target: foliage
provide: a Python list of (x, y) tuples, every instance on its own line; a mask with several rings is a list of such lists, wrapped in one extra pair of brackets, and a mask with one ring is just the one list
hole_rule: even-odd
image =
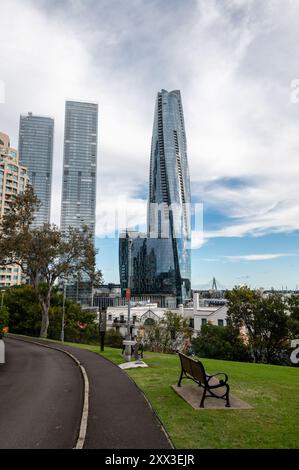
[(187, 324), (187, 321), (179, 314), (175, 312), (167, 311), (162, 319), (147, 326), (145, 326), (144, 343), (146, 349), (159, 352), (173, 352), (179, 350), (186, 338), (190, 338), (191, 334), (191, 331)]
[[(39, 336), (41, 317), (41, 310), (36, 293), (32, 286), (26, 285), (12, 287), (7, 289), (5, 297), (5, 304), (9, 312), (9, 328), (11, 333), (23, 334), (31, 336)], [(64, 329), (66, 341), (83, 342), (98, 342), (98, 327), (95, 321), (95, 314), (86, 310), (82, 310), (81, 306), (66, 298), (65, 303), (65, 327)], [(51, 293), (51, 307), (49, 311), (49, 322), (48, 337), (54, 339), (61, 339), (63, 294), (55, 289)]]
[(204, 357), (236, 361), (246, 361), (250, 362), (250, 355), (247, 347), (243, 340), (240, 337), (239, 329), (228, 326), (219, 326), (206, 324), (202, 326), (202, 327), (196, 338), (192, 339), (192, 344), (194, 352), (197, 356)]
[(11, 333), (22, 334), (32, 336), (38, 336), (39, 334), (41, 322), (41, 310), (37, 296), (32, 286), (26, 285), (12, 287), (6, 290), (5, 299), (5, 304), (9, 311), (9, 329)]
[(41, 318), (40, 337), (47, 337), (49, 322), (49, 311), (51, 304), (51, 295), (55, 284), (59, 278), (71, 279), (81, 274), (90, 280), (91, 286), (100, 284), (102, 277), (101, 272), (95, 270), (95, 251), (92, 239), (92, 235), (86, 225), (79, 230), (70, 227), (66, 233), (61, 232), (56, 225), (45, 224), (41, 227), (31, 228), (35, 212), (39, 209), (40, 204), (30, 186), (26, 191), (15, 196), (10, 205), (10, 209), (3, 217), (0, 224), (0, 249), (1, 257), (0, 264), (15, 264), (19, 265), (35, 290), (41, 309)]
[(8, 326), (9, 320), (9, 314), (8, 310), (6, 306), (2, 306), (1, 308), (0, 306), (0, 339), (2, 338), (4, 333), (4, 329)]
[(291, 339), (295, 339), (299, 338), (299, 296), (297, 295), (292, 295), (288, 300), (288, 307), (290, 315), (289, 322), (289, 326), (291, 334)]
[(110, 329), (105, 332), (105, 345), (107, 345), (114, 348), (121, 348), (123, 344), (123, 338), (119, 330), (117, 330), (113, 328)]
[(281, 296), (273, 292), (268, 297), (264, 298), (261, 294), (246, 287), (236, 288), (226, 294), (228, 301), (228, 324), (235, 328), (245, 328), (249, 346), (255, 362), (280, 363), (288, 348), (289, 340), (289, 319), (285, 302)]

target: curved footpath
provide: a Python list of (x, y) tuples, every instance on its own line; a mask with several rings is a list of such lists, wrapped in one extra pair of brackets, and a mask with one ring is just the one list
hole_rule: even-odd
[(6, 353), (6, 364), (0, 366), (0, 448), (4, 449), (71, 448), (75, 446), (79, 430), (81, 417), (83, 397), (83, 381), (77, 365), (66, 355), (60, 352), (20, 341), (5, 339)]
[[(75, 356), (85, 368), (89, 382), (89, 410), (87, 426), (87, 431), (84, 448), (89, 449), (170, 449), (171, 445), (160, 423), (141, 392), (121, 369), (106, 359), (90, 351), (60, 344), (42, 341), (42, 343), (65, 350)], [(61, 352), (55, 351), (55, 356), (60, 355), (60, 363), (68, 362), (70, 369), (77, 369), (77, 389), (78, 396), (76, 401), (68, 403), (68, 409), (65, 413), (66, 419), (71, 421), (71, 417), (78, 413), (78, 404), (80, 400), (80, 420), (82, 409), (83, 399), (82, 394), (83, 388), (82, 381), (78, 372), (79, 368), (65, 355)], [(54, 350), (29, 344), (30, 341), (38, 341), (38, 339), (26, 338), (26, 342), (6, 337), (5, 341), (8, 350), (7, 363), (4, 367), (9, 368), (9, 352), (13, 347), (23, 349), (19, 344), (27, 345), (28, 349), (36, 348), (36, 357), (40, 354), (52, 356)], [(33, 397), (31, 407), (35, 407), (35, 397), (39, 380), (34, 385), (28, 373), (26, 381), (31, 383)], [(3, 392), (3, 365), (0, 369), (0, 388)], [(80, 424), (77, 417), (76, 423), (72, 425), (78, 436)], [(0, 405), (0, 436), (2, 428), (2, 405)], [(64, 376), (69, 374), (65, 370), (58, 372)], [(7, 372), (6, 374), (11, 382), (14, 378)], [(60, 392), (56, 396), (56, 401), (60, 400)], [(35, 426), (35, 422), (31, 418), (31, 426)], [(68, 447), (64, 444), (54, 447)], [(31, 368), (35, 366), (31, 363)], [(0, 448), (2, 447), (0, 438)]]

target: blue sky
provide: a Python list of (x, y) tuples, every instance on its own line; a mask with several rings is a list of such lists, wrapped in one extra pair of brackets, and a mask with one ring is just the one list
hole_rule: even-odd
[(0, 90), (5, 86), (5, 98), (0, 105), (0, 129), (11, 136), (12, 144), (17, 145), (19, 113), (31, 112), (55, 117), (54, 169), (52, 207), (52, 222), (59, 224), (60, 212), (64, 103), (66, 99), (92, 100), (99, 103), (99, 139), (97, 217), (97, 245), (100, 249), (98, 260), (106, 281), (118, 281), (117, 241), (103, 238), (113, 233), (115, 208), (126, 203), (130, 225), (144, 224), (154, 103), (157, 91), (162, 88), (181, 90), (185, 117), (193, 201), (204, 205), (204, 241), (194, 238), (192, 254), (192, 279), (194, 287), (204, 285), (214, 276), (225, 286), (246, 283), (252, 286), (279, 287), (283, 284), (294, 288), (299, 283), (298, 262), (299, 205), (298, 200), (299, 160), (299, 103), (292, 93), (291, 84), (299, 78), (298, 54), (299, 34), (299, 2), (291, 0), (136, 0), (60, 0), (50, 2), (46, 0), (1, 0), (1, 16), (6, 20), (1, 24), (0, 64)]

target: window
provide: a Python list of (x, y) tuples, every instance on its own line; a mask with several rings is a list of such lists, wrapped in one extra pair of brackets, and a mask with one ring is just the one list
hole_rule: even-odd
[(201, 322), (202, 326), (206, 325), (207, 323), (207, 319), (202, 319)]
[(218, 319), (218, 326), (219, 326), (223, 327), (224, 325), (224, 320), (222, 319)]

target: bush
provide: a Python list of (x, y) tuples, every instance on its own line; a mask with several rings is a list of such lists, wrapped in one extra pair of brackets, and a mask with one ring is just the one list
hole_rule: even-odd
[(3, 336), (4, 332), (4, 327), (5, 329), (8, 325), (9, 321), (9, 314), (8, 309), (4, 306), (2, 307), (0, 307), (0, 340)]
[(185, 342), (191, 337), (191, 330), (188, 326), (187, 321), (178, 313), (168, 311), (164, 314), (163, 318), (156, 322), (154, 321), (150, 324), (145, 324), (144, 343), (145, 349), (156, 352), (168, 353), (172, 353), (185, 347)]
[(119, 331), (114, 329), (110, 329), (106, 331), (105, 338), (105, 345), (115, 348), (122, 348), (123, 344), (123, 338)]
[(235, 361), (251, 362), (251, 357), (247, 347), (239, 336), (239, 331), (228, 326), (224, 327), (212, 325), (203, 325), (196, 338), (192, 340), (193, 349), (196, 355), (202, 357)]
[[(32, 336), (39, 336), (41, 323), (41, 310), (35, 293), (32, 286), (26, 285), (12, 287), (6, 290), (5, 299), (5, 303), (9, 313), (9, 329), (12, 333), (21, 334)], [(66, 298), (65, 303), (65, 322), (64, 335), (65, 341), (87, 343), (99, 343), (98, 325), (95, 321), (96, 316), (93, 312), (82, 310), (80, 305)], [(62, 317), (62, 309), (63, 297), (60, 291), (54, 290), (51, 296), (51, 307), (49, 313), (49, 318), (50, 322), (48, 330), (48, 337), (59, 341), (61, 337)]]

